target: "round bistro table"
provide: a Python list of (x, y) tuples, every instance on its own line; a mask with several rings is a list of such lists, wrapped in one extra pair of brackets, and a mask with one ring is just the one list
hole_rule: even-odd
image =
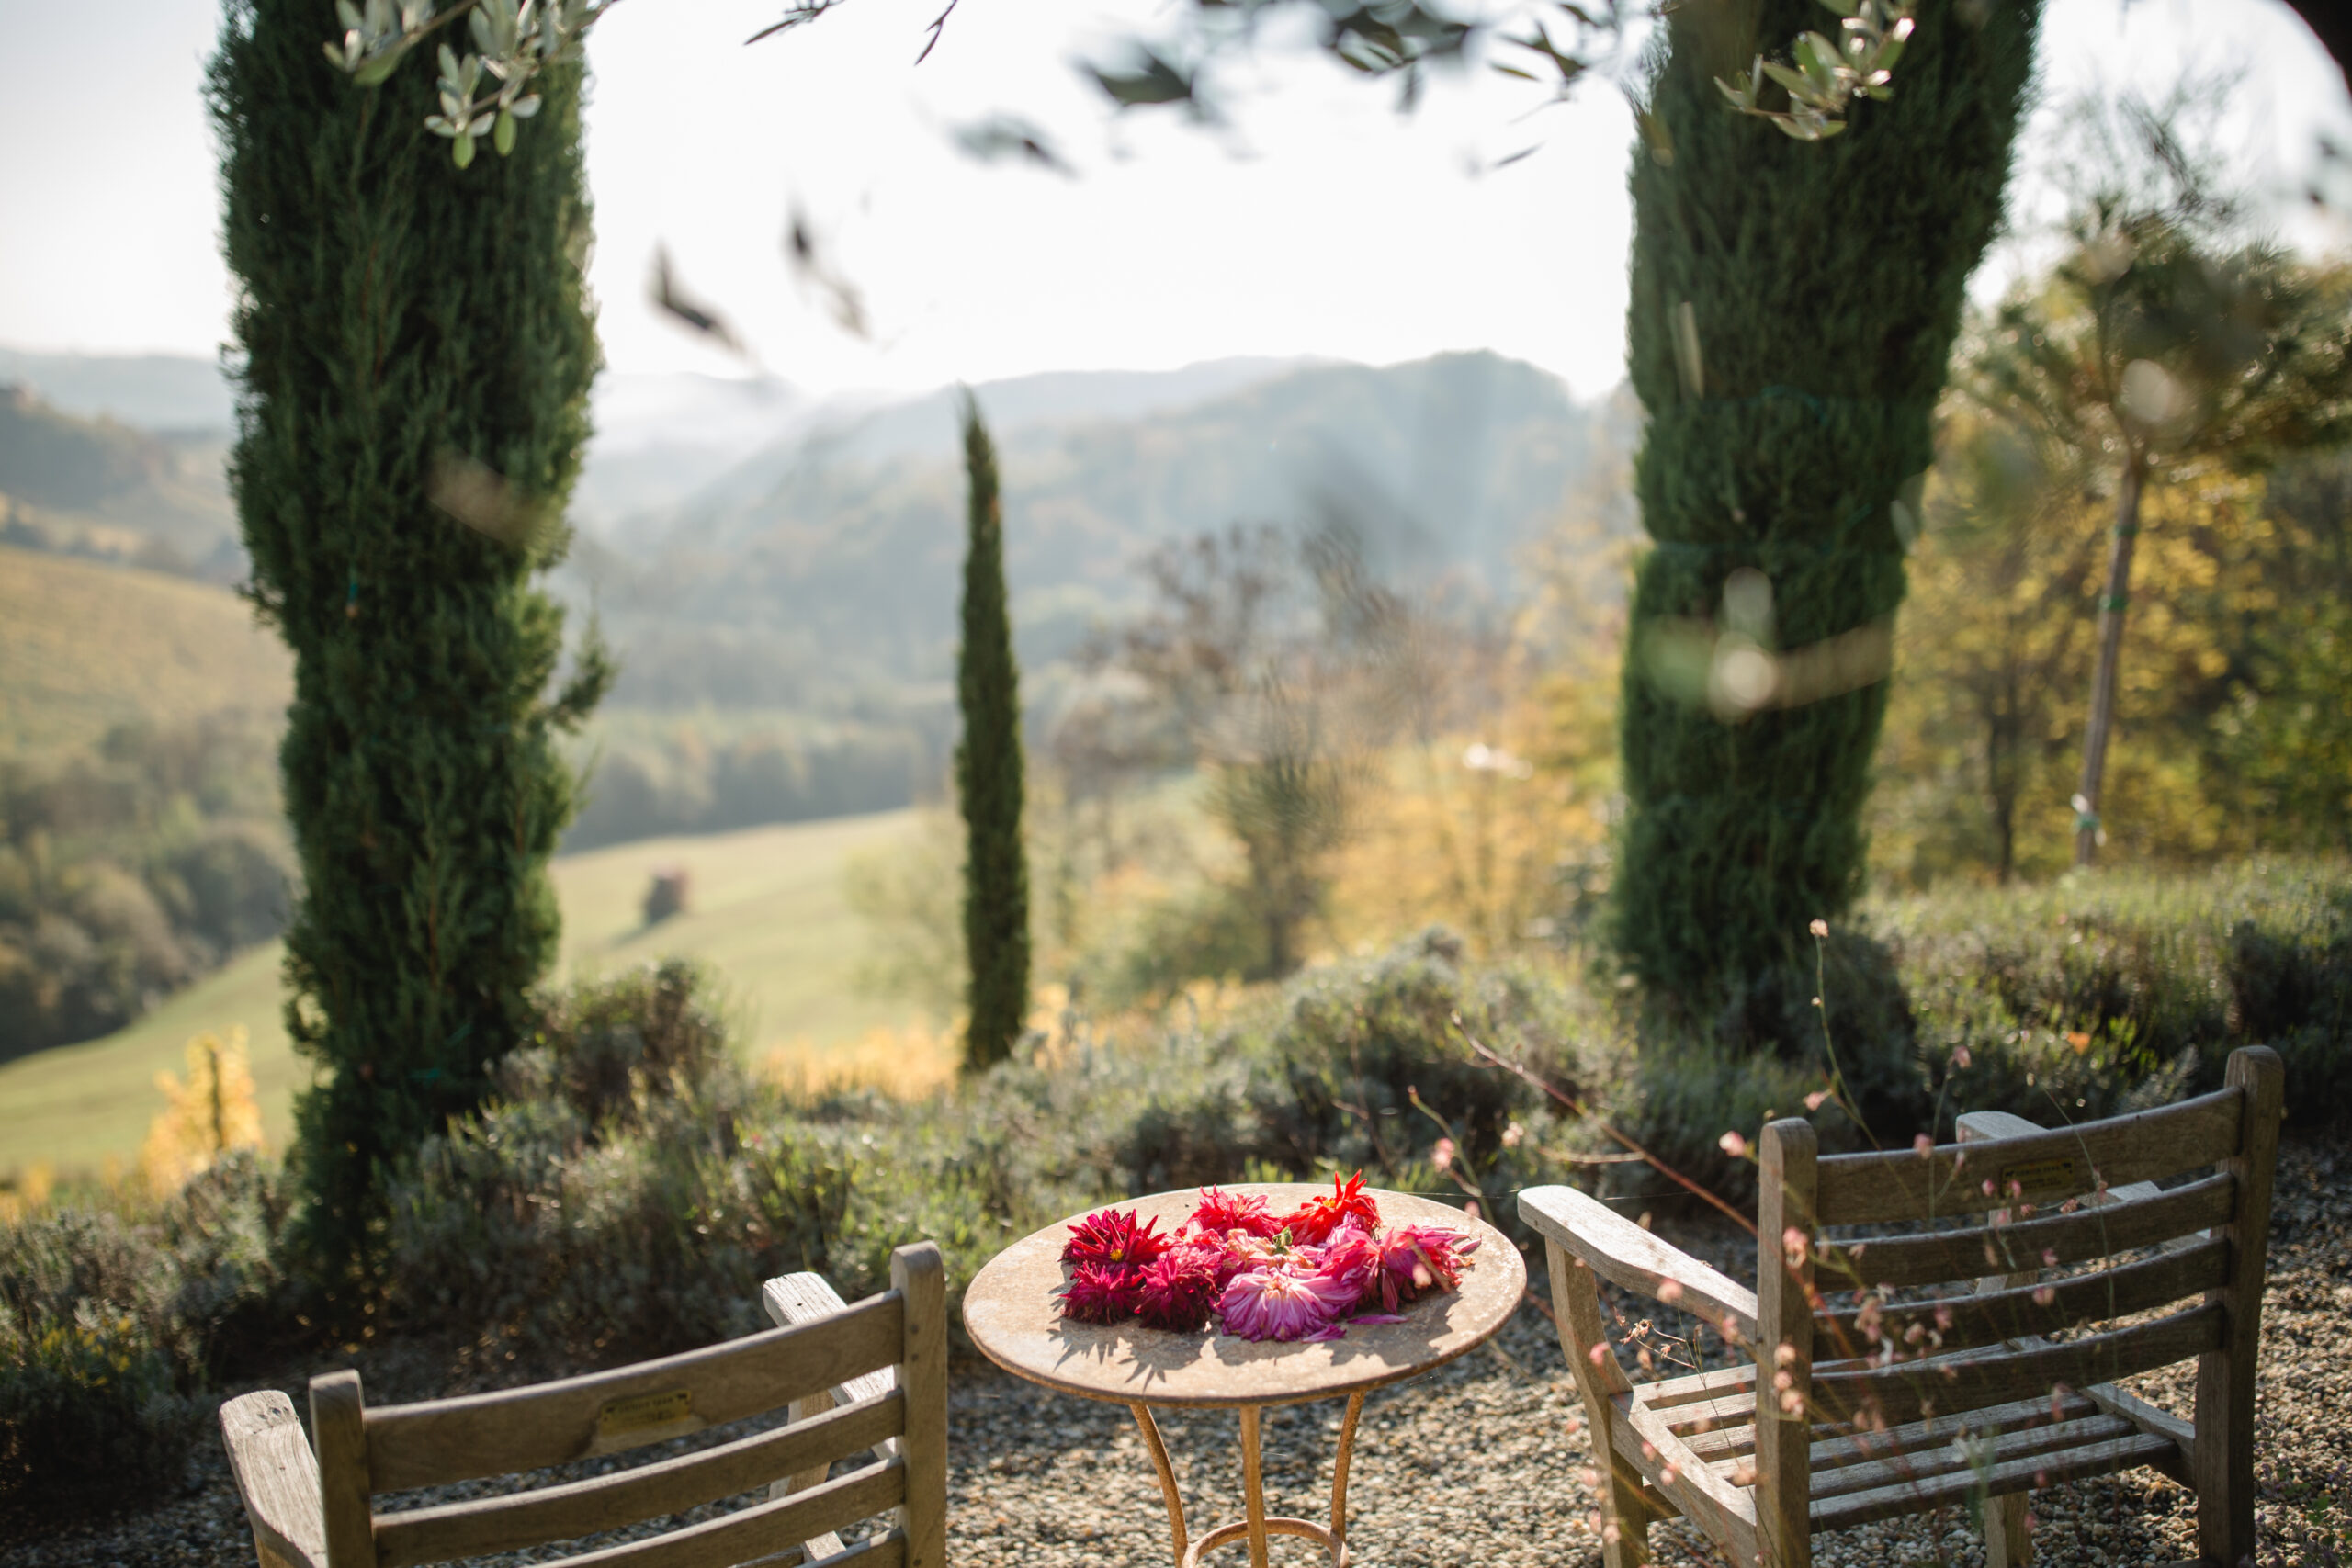
[[(1509, 1319), (1524, 1292), (1525, 1268), (1515, 1248), (1496, 1228), (1458, 1210), (1405, 1194), (1374, 1192), (1384, 1226), (1422, 1222), (1476, 1234), (1480, 1243), (1457, 1289), (1407, 1306), (1398, 1324), (1355, 1324), (1335, 1341), (1253, 1342), (1220, 1333), (1181, 1334), (1133, 1325), (1093, 1325), (1061, 1319), (1056, 1293), (1067, 1277), (1059, 1255), (1079, 1215), (1042, 1229), (998, 1255), (976, 1276), (964, 1299), (965, 1322), (975, 1345), (1006, 1371), (1066, 1393), (1128, 1405), (1154, 1462), (1169, 1512), (1178, 1568), (1194, 1568), (1208, 1551), (1246, 1538), (1253, 1568), (1266, 1568), (1271, 1535), (1300, 1536), (1323, 1545), (1334, 1568), (1346, 1566), (1346, 1489), (1351, 1449), (1366, 1392), (1429, 1371), (1485, 1342)], [(1259, 1426), (1263, 1408), (1344, 1396), (1348, 1402), (1335, 1458), (1330, 1525), (1266, 1515)], [(1233, 1407), (1238, 1412), (1246, 1516), (1189, 1542), (1182, 1499), (1152, 1407)], [(1200, 1199), (1189, 1189), (1108, 1205), (1159, 1220), (1163, 1235), (1184, 1222)], [(1245, 1184), (1227, 1190), (1263, 1195), (1276, 1213), (1329, 1191), (1310, 1184)]]

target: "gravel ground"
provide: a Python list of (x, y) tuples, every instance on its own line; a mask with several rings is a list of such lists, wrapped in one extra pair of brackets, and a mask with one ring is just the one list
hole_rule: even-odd
[[(1570, 1380), (1547, 1320), (1524, 1308), (1490, 1346), (1420, 1381), (1378, 1393), (1368, 1400), (1351, 1479), (1351, 1550), (1359, 1568), (1587, 1564), (1598, 1561), (1590, 1490), (1579, 1477), (1591, 1461)], [(2261, 1568), (2330, 1568), (2352, 1559), (2352, 1153), (2321, 1141), (2290, 1139), (2282, 1149), (2258, 1393)], [(1159, 1568), (1169, 1562), (1169, 1534), (1151, 1463), (1125, 1409), (1058, 1396), (981, 1368), (960, 1369), (951, 1393), (951, 1559), (966, 1568)], [(0, 1540), (6, 1562), (28, 1568), (143, 1568), (253, 1562), (242, 1510), (217, 1448), (208, 1450), (187, 1494), (136, 1514), (77, 1523), (19, 1519)], [(2038, 1557), (2043, 1564), (2128, 1568), (2194, 1558), (2194, 1503), (2182, 1487), (2145, 1471), (2035, 1494)], [(1275, 1511), (1317, 1517), (1325, 1512), (1340, 1405), (1335, 1403), (1268, 1412), (1265, 1435), (1270, 1501)], [(1976, 1568), (1982, 1543), (1957, 1512), (1817, 1536), (1815, 1560), (1828, 1568), (1934, 1562)], [(1177, 1413), (1161, 1419), (1197, 1534), (1238, 1514), (1240, 1489), (1229, 1413)], [(363, 1372), (383, 1399), (445, 1391), (450, 1371), (412, 1350), (373, 1358)], [(1724, 1562), (1691, 1529), (1676, 1523), (1651, 1532), (1658, 1563), (1675, 1567)], [(1741, 1239), (1728, 1230), (1676, 1232), (1676, 1239), (1740, 1274)], [(2193, 1374), (2185, 1368), (2133, 1382), (2143, 1395), (2186, 1413)], [(1276, 1540), (1275, 1563), (1314, 1564), (1320, 1552), (1305, 1541)], [(1216, 1561), (1246, 1562), (1238, 1545)]]

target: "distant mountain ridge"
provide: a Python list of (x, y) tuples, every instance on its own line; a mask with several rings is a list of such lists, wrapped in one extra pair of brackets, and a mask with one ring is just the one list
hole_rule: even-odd
[[(1137, 561), (1157, 543), (1249, 521), (1305, 527), (1339, 520), (1357, 534), (1375, 571), (1513, 600), (1516, 555), (1592, 477), (1595, 452), (1631, 441), (1622, 401), (1580, 404), (1547, 372), (1490, 354), (1473, 352), (1380, 367), (1308, 359), (1237, 358), (1159, 372), (1055, 371), (977, 387), (1003, 457), (1010, 573), (1023, 663), (1042, 670), (1138, 600)], [(598, 383), (595, 438), (572, 512), (581, 533), (556, 590), (584, 611), (593, 604), (624, 662), (623, 705), (773, 708), (879, 718), (935, 704), (952, 660), (962, 504), (956, 389), (816, 398), (777, 379), (618, 375)], [(159, 435), (133, 425), (141, 414), (179, 431), (233, 408), (220, 366), (195, 358), (40, 355), (0, 350), (0, 380), (16, 374), (39, 390), (0, 408), (0, 530), (19, 546), (158, 565), (228, 582), (244, 570), (220, 468), (227, 434)]]
[[(1336, 519), (1355, 531), (1374, 570), (1423, 582), (1449, 577), (1499, 602), (1514, 599), (1516, 558), (1593, 474), (1602, 446), (1630, 439), (1621, 403), (1577, 404), (1556, 378), (1521, 362), (1474, 352), (1381, 367), (1330, 363), (1231, 362), (1194, 368), (1190, 381), (1040, 377), (977, 389), (1001, 446), (1008, 561), (1025, 664), (1054, 659), (1138, 599), (1137, 559), (1157, 543), (1247, 522), (1305, 526)], [(960, 455), (951, 393), (944, 391), (843, 424), (810, 427), (747, 459), (652, 528), (639, 522), (585, 539), (566, 576), (566, 592), (594, 602), (628, 661), (620, 700), (661, 704), (693, 700), (802, 706), (820, 685), (926, 684), (944, 679), (952, 661), (955, 593), (962, 551)], [(1181, 404), (1178, 392), (1201, 387), (1208, 395)]]

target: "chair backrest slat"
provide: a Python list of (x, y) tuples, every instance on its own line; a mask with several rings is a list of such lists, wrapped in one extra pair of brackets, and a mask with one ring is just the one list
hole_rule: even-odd
[(804, 1541), (898, 1506), (907, 1497), (907, 1466), (896, 1458), (864, 1468), (805, 1491), (796, 1492), (715, 1518), (654, 1537), (560, 1560), (552, 1568), (727, 1568), (774, 1553), (779, 1541)]
[(1937, 1146), (1925, 1156), (1908, 1151), (1832, 1156), (1818, 1160), (1815, 1202), (1819, 1224), (1837, 1225), (1920, 1220), (2012, 1207), (2020, 1201), (2041, 1203), (2197, 1169), (2233, 1157), (2240, 1152), (2246, 1097), (2243, 1089), (2232, 1087), (2169, 1106), (2028, 1137)]
[[(1910, 1352), (1928, 1345), (1944, 1352), (2046, 1334), (2089, 1321), (2111, 1319), (2165, 1305), (2224, 1285), (2229, 1276), (2230, 1247), (2224, 1240), (2199, 1241), (2188, 1249), (2043, 1285), (2025, 1285), (1999, 1292), (1876, 1308), (1875, 1333), (1863, 1328), (1862, 1309), (1815, 1314), (1815, 1342), (1837, 1347), (1843, 1355), (1867, 1355), (1882, 1338)], [(1915, 1324), (1921, 1335), (1909, 1337)]]
[(589, 1455), (658, 1441), (774, 1410), (854, 1374), (898, 1362), (903, 1350), (903, 1298), (895, 1291), (867, 1299), (822, 1322), (774, 1330), (634, 1366), (521, 1389), (368, 1410), (365, 1416), (368, 1489), (383, 1493), (550, 1467)]
[(2226, 1308), (2214, 1302), (2136, 1325), (2065, 1342), (1988, 1355), (1963, 1355), (1899, 1362), (1888, 1367), (1817, 1372), (1811, 1381), (1817, 1419), (1894, 1426), (1933, 1416), (1970, 1411), (2049, 1394), (2059, 1385), (2078, 1389), (2187, 1359), (2221, 1347), (2227, 1321)]
[(905, 1402), (895, 1389), (877, 1398), (845, 1406), (809, 1420), (761, 1432), (720, 1447), (571, 1483), (429, 1507), (376, 1515), (373, 1527), (378, 1568), (399, 1568), (504, 1551), (619, 1528), (738, 1495), (777, 1479), (861, 1452), (905, 1430)]
[(2127, 1252), (2228, 1224), (2236, 1211), (2237, 1179), (2226, 1170), (2155, 1195), (2085, 1210), (1945, 1232), (1871, 1237), (1862, 1244), (1829, 1245), (1817, 1266), (1817, 1280), (1825, 1291), (1915, 1286), (2071, 1264)]

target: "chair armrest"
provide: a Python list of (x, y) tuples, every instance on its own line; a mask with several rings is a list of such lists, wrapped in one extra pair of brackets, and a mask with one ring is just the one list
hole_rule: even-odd
[(235, 1481), (254, 1534), (256, 1557), (263, 1568), (327, 1568), (325, 1531), (316, 1461), (290, 1398), (281, 1391), (266, 1390), (228, 1401), (220, 1408), (219, 1418)]
[(1687, 1311), (1717, 1327), (1728, 1338), (1752, 1344), (1756, 1337), (1757, 1297), (1753, 1292), (1612, 1212), (1582, 1192), (1564, 1185), (1527, 1189), (1519, 1198), (1519, 1215), (1532, 1228), (1581, 1260), (1602, 1279)]

